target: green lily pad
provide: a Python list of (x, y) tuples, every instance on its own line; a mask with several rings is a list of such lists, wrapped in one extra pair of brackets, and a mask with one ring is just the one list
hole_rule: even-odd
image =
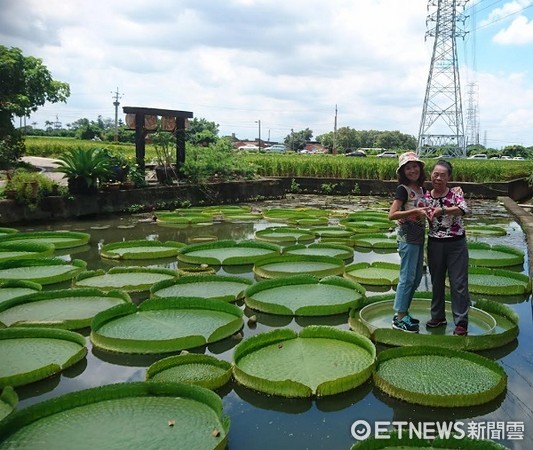
[(229, 362), (220, 360), (210, 355), (196, 354), (191, 353), (165, 358), (154, 363), (147, 370), (146, 379), (150, 381), (161, 382), (177, 382), (195, 384), (212, 390), (217, 389), (227, 383), (231, 379), (232, 373), (232, 367)]
[[(393, 312), (394, 294), (387, 294), (364, 298), (357, 301), (355, 306), (350, 312), (348, 322), (351, 328), (369, 337), (374, 341), (382, 344), (398, 346), (427, 345), (474, 351), (496, 348), (512, 342), (518, 335), (518, 316), (509, 306), (490, 300), (477, 300), (469, 312), (469, 336), (459, 338), (453, 335), (454, 323), (450, 320), (447, 326), (434, 329), (423, 327), (424, 319), (430, 319), (431, 292), (417, 292), (411, 303), (409, 311), (412, 316), (421, 320), (422, 324), (418, 333), (405, 333), (391, 328), (391, 321)], [(451, 304), (447, 300), (445, 307), (447, 317), (451, 318)]]
[(195, 213), (185, 213), (177, 211), (157, 211), (153, 214), (156, 216), (158, 223), (185, 224), (212, 223), (213, 221), (213, 214)]
[(380, 389), (390, 395), (408, 402), (429, 406), (444, 407), (463, 407), (477, 405), (491, 401), (501, 394), (506, 389), (507, 377), (504, 370), (495, 362), (486, 358), (473, 353), (432, 346), (414, 346), (396, 348), (383, 351), (378, 355), (377, 364), (373, 377), (375, 385)]
[(5, 227), (0, 227), (0, 237), (5, 235), (9, 235), (14, 233), (18, 233), (20, 231), (18, 230), (13, 228)]
[(0, 422), (10, 414), (14, 411), (18, 403), (18, 397), (14, 389), (10, 386), (6, 386), (0, 393)]
[(344, 276), (347, 278), (362, 284), (382, 286), (393, 286), (398, 285), (400, 265), (395, 263), (379, 262), (380, 261), (371, 263), (364, 262), (352, 264), (346, 267)]
[(262, 214), (260, 213), (243, 212), (239, 213), (235, 212), (228, 212), (223, 214), (224, 221), (229, 222), (253, 221), (255, 221), (262, 218)]
[(9, 300), (15, 298), (39, 292), (43, 288), (40, 284), (28, 281), (22, 281), (14, 280), (16, 281), (11, 281), (0, 283), (0, 305), (4, 302)]
[(119, 304), (132, 302), (126, 293), (115, 291), (107, 293), (96, 289), (65, 289), (54, 291), (43, 291), (23, 297), (15, 298), (0, 304), (0, 322), (8, 326), (48, 326), (67, 329), (76, 329), (88, 327), (92, 319), (96, 314)]
[(290, 397), (303, 397), (332, 395), (352, 389), (365, 382), (370, 377), (373, 370), (376, 352), (373, 344), (367, 338), (348, 331), (326, 326), (308, 326), (298, 333), (289, 329), (282, 329), (250, 337), (239, 344), (234, 350), (234, 377), (240, 383), (255, 390), (269, 394)]
[(49, 244), (28, 242), (0, 242), (0, 261), (15, 259), (30, 259), (48, 257), (53, 255), (55, 248), (53, 244)]
[(16, 280), (25, 281), (31, 281), (43, 285), (53, 284), (73, 279), (76, 275), (85, 270), (87, 264), (84, 260), (75, 259), (69, 262), (59, 258), (40, 258), (36, 259), (9, 260), (0, 262), (0, 282)]
[(91, 340), (97, 348), (109, 351), (123, 353), (139, 353), (143, 354), (172, 352), (197, 347), (221, 340), (237, 332), (243, 325), (242, 310), (236, 306), (228, 303), (210, 299), (184, 298), (162, 298), (146, 300), (137, 309), (134, 304), (120, 305), (95, 315), (92, 324)]
[(112, 259), (153, 259), (171, 257), (175, 257), (181, 248), (185, 247), (185, 244), (173, 241), (163, 242), (155, 240), (137, 240), (133, 241), (126, 241), (107, 244), (103, 246), (100, 253), (102, 257)]
[(297, 244), (283, 248), (283, 254), (292, 255), (308, 255), (329, 256), (339, 258), (345, 260), (352, 259), (354, 255), (353, 248), (343, 245), (331, 243), (316, 243), (308, 245)]
[(289, 217), (287, 221), (290, 225), (296, 226), (309, 227), (321, 225), (327, 225), (329, 221), (328, 217), (316, 217), (308, 216), (306, 217)]
[(245, 302), (248, 307), (271, 314), (309, 316), (328, 315), (344, 313), (359, 299), (365, 296), (365, 289), (358, 284), (336, 276), (327, 277), (320, 280), (315, 277), (306, 275), (297, 276), (260, 281), (249, 287), (245, 292)]
[(22, 232), (1, 236), (0, 237), (0, 243), (9, 242), (31, 242), (38, 243), (53, 244), (56, 249), (71, 248), (88, 244), (90, 240), (90, 234), (81, 232), (63, 231), (42, 231), (38, 232)]
[(85, 357), (87, 350), (85, 346), (85, 338), (77, 333), (65, 330), (45, 328), (14, 328), (0, 329), (0, 371), (0, 387), (9, 386), (19, 386), (49, 377), (73, 365)]
[[(509, 270), (499, 269), (495, 269), (480, 267), (470, 267), (468, 272), (469, 282), (469, 290), (471, 293), (491, 295), (500, 295), (500, 296), (525, 294), (531, 292), (531, 280), (527, 275)], [(447, 284), (450, 282), (447, 279)]]
[(471, 235), (482, 236), (505, 236), (507, 233), (505, 229), (501, 227), (494, 225), (474, 225), (468, 224), (466, 227), (467, 234)]
[(9, 416), (0, 425), (0, 449), (15, 448), (64, 448), (79, 449), (83, 448), (108, 449), (122, 448), (163, 449), (173, 448), (222, 450), (226, 448), (229, 429), (229, 419), (222, 416), (222, 400), (213, 392), (198, 386), (180, 383), (157, 383), (137, 382), (110, 385), (74, 392), (30, 406)]
[(254, 265), (253, 270), (255, 274), (263, 278), (275, 278), (299, 274), (306, 274), (313, 275), (317, 277), (323, 277), (331, 275), (341, 275), (344, 271), (345, 266), (343, 260), (338, 258), (327, 256), (323, 256), (285, 255), (268, 258), (258, 262)]
[(344, 227), (334, 226), (328, 227), (313, 227), (308, 230), (316, 234), (314, 235), (321, 238), (348, 238), (352, 237), (354, 233), (350, 230), (349, 230)]
[(173, 279), (177, 277), (177, 272), (171, 269), (156, 267), (141, 267), (133, 266), (131, 267), (113, 267), (107, 272), (102, 270), (82, 272), (74, 281), (74, 286), (79, 287), (88, 287), (109, 290), (120, 289), (131, 293), (147, 291), (156, 283), (165, 280)]
[(270, 221), (287, 221), (290, 219), (304, 218), (321, 217), (326, 217), (330, 214), (327, 210), (323, 210), (314, 208), (273, 208), (263, 213), (264, 218)]
[(270, 256), (280, 254), (280, 247), (274, 244), (263, 242), (258, 242), (249, 240), (237, 242), (232, 240), (219, 240), (221, 241), (199, 244), (192, 244), (181, 249), (177, 257), (179, 261), (191, 264), (232, 265), (242, 265), (251, 264)]
[(277, 243), (286, 245), (289, 243), (300, 243), (313, 242), (315, 239), (315, 234), (310, 231), (297, 228), (285, 227), (272, 227), (256, 231), (255, 238), (259, 240)]
[(241, 277), (233, 276), (209, 275), (186, 276), (171, 280), (166, 280), (155, 284), (150, 290), (151, 297), (196, 297), (216, 299), (223, 301), (231, 302), (235, 301), (242, 296), (243, 291), (252, 284), (252, 281)]
[(524, 252), (521, 250), (511, 246), (505, 245), (492, 245), (482, 242), (468, 242), (469, 262), (470, 265), (486, 267), (502, 267), (524, 264)]
[(372, 248), (389, 249), (396, 249), (398, 245), (396, 236), (390, 236), (384, 233), (372, 233), (366, 234), (363, 233), (354, 235), (354, 245), (358, 247)]

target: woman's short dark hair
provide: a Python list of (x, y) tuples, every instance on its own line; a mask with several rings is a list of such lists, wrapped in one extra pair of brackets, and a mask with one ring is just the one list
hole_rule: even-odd
[[(398, 180), (399, 184), (408, 185), (410, 182), (406, 175), (405, 174), (405, 165), (399, 169), (398, 174)], [(426, 179), (426, 174), (424, 169), (424, 165), (419, 162), (418, 163), (420, 167), (420, 174), (417, 183), (419, 186), (423, 186)]]
[(434, 165), (432, 170), (437, 166), (439, 165), (444, 167), (447, 169), (449, 177), (450, 175), (451, 177), (453, 168), (451, 163), (443, 159), (439, 159)]

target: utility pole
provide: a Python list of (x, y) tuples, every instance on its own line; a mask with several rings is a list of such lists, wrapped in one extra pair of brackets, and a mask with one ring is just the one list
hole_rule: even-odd
[(332, 154), (335, 155), (337, 154), (336, 137), (337, 139), (337, 103), (335, 106), (334, 129), (333, 140), (333, 143)]
[(113, 104), (115, 108), (115, 116), (114, 135), (114, 142), (118, 142), (118, 108), (120, 104), (119, 99), (121, 99), (123, 94), (120, 94), (119, 91), (118, 86), (115, 92), (110, 92), (115, 95), (113, 96), (114, 100)]
[(261, 120), (258, 120), (254, 122), (257, 123), (258, 123), (258, 143), (259, 151), (261, 148)]
[(418, 139), (417, 153), (421, 156), (437, 156), (443, 151), (451, 156), (466, 157), (465, 141), (456, 40), (456, 36), (463, 37), (467, 33), (456, 25), (459, 21), (464, 25), (466, 18), (458, 9), (466, 4), (469, 0), (428, 0), (428, 11), (436, 6), (436, 10), (428, 14), (426, 21), (429, 27), (425, 37), (435, 37), (433, 51), (427, 83)]

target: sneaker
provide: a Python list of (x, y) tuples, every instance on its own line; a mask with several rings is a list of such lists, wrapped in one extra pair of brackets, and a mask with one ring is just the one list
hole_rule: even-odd
[(464, 327), (460, 325), (457, 325), (454, 330), (453, 334), (459, 336), (466, 336), (468, 333), (467, 329)]
[(407, 315), (409, 315), (411, 323), (415, 324), (419, 324), (420, 322), (421, 321), (413, 317), (408, 313)]
[(443, 319), (430, 319), (430, 320), (426, 322), (426, 326), (430, 328), (436, 328), (445, 325), (447, 325), (447, 322), (445, 318)]
[(395, 329), (407, 332), (414, 333), (420, 332), (419, 331), (419, 325), (411, 322), (410, 320), (410, 316), (406, 315), (400, 320), (399, 320), (396, 315), (393, 319), (392, 328)]

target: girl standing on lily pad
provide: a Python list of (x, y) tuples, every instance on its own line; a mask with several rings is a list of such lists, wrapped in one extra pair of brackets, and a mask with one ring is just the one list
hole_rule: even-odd
[(408, 332), (415, 333), (419, 331), (419, 320), (409, 316), (409, 309), (413, 296), (421, 281), (423, 272), (425, 233), (425, 226), (428, 208), (426, 206), (424, 183), (425, 179), (424, 164), (413, 151), (400, 155), (397, 172), (399, 184), (388, 214), (389, 220), (398, 220), (397, 238), (399, 254), (401, 258), (399, 279), (394, 302), (394, 314), (392, 322), (392, 328)]

